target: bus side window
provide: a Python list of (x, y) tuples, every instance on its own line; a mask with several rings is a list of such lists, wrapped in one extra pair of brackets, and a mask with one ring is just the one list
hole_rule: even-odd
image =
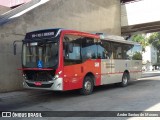
[(132, 51), (133, 45), (123, 45), (123, 59), (127, 59), (131, 60), (132, 58)]
[(139, 51), (142, 51), (142, 47), (139, 45), (134, 45), (132, 49), (132, 59), (135, 60), (142, 60), (142, 53)]
[(116, 52), (117, 58), (120, 59), (122, 58), (122, 49), (120, 45), (118, 48), (117, 46)]
[(84, 38), (82, 41), (82, 46), (81, 53), (83, 62), (84, 61), (88, 59), (96, 59), (97, 57), (97, 46), (93, 38)]
[(112, 44), (113, 48), (113, 58), (116, 59), (122, 59), (122, 46), (123, 45), (114, 43)]
[(101, 43), (98, 44), (98, 58), (103, 59), (110, 59), (112, 54), (112, 49), (111, 51), (110, 43), (108, 41), (102, 40), (101, 39)]

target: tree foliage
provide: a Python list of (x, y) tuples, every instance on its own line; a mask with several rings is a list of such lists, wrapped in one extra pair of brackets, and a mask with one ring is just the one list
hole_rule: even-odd
[(160, 33), (158, 32), (154, 32), (156, 33), (152, 33), (149, 37), (148, 40), (149, 44), (151, 44), (158, 50), (160, 50)]
[(142, 60), (142, 54), (140, 52), (136, 52), (132, 57), (133, 60)]
[(138, 35), (134, 35), (132, 38), (132, 41), (140, 43), (142, 46), (142, 51), (145, 51), (145, 48), (148, 44), (149, 46), (148, 39), (146, 39), (145, 34), (136, 34)]

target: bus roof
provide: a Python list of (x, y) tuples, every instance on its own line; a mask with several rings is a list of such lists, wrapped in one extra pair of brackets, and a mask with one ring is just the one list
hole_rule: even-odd
[(106, 35), (102, 37), (103, 38), (99, 37), (103, 40), (105, 40), (119, 43), (130, 44), (135, 44), (133, 45), (137, 44), (135, 45), (141, 45), (138, 43), (133, 41), (127, 40), (126, 41), (123, 37), (114, 35)]
[(27, 33), (25, 37), (27, 39), (37, 38), (42, 37), (51, 37), (49, 36), (55, 37), (61, 33), (61, 32), (68, 33), (73, 33), (74, 34), (86, 36), (86, 37), (99, 38), (99, 35), (94, 34), (90, 33), (84, 32), (73, 30), (66, 29), (62, 28), (55, 28), (51, 29), (44, 29), (33, 31)]
[[(134, 44), (140, 45), (140, 44), (129, 40), (125, 40), (123, 37), (114, 35), (107, 35), (99, 34), (95, 34), (84, 32), (73, 30), (61, 28), (53, 28), (51, 29), (46, 29), (38, 30), (30, 32), (27, 33), (25, 37), (26, 38), (40, 37), (39, 36), (39, 35), (42, 36), (46, 35), (47, 36), (51, 36), (49, 35), (53, 36), (53, 32), (54, 32), (54, 36), (58, 36), (56, 35), (58, 34), (62, 31), (74, 32), (75, 33), (80, 33), (80, 35), (89, 36), (87, 37), (101, 38), (99, 39), (104, 40), (120, 43), (128, 44), (132, 44), (136, 45)], [(44, 33), (45, 31), (45, 35)], [(44, 34), (41, 34), (42, 33)]]

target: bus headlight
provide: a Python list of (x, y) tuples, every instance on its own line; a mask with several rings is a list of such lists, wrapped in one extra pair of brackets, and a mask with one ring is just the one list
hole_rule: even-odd
[(63, 72), (61, 71), (59, 72), (57, 72), (59, 73), (55, 75), (53, 79), (54, 80), (58, 79), (60, 74)]
[(26, 74), (23, 74), (23, 79), (26, 80), (27, 80), (27, 78)]
[(59, 78), (59, 75), (58, 74), (54, 76), (53, 80), (55, 80)]

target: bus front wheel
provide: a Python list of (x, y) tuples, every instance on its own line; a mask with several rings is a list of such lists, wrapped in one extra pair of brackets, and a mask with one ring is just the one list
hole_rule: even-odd
[(90, 76), (86, 76), (84, 79), (83, 86), (81, 90), (80, 88), (80, 93), (83, 95), (88, 95), (92, 93), (93, 92), (93, 88), (94, 84), (93, 86), (93, 81), (91, 77)]

